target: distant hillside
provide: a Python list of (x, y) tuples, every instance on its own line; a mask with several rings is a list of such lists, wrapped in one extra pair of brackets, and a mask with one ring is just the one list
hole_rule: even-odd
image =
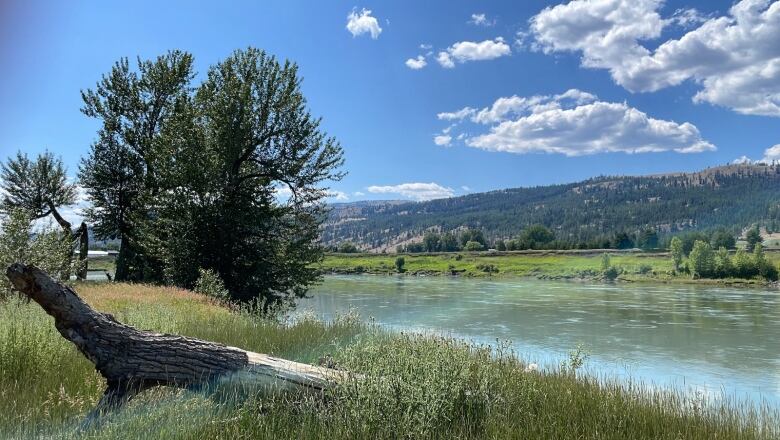
[(360, 202), (335, 205), (322, 231), (322, 239), (325, 244), (335, 244), (350, 240), (368, 251), (394, 250), (397, 244), (418, 240), (426, 230), (449, 231), (467, 227), (482, 229), (488, 238), (512, 238), (526, 226), (541, 223), (554, 230), (558, 239), (574, 242), (585, 241), (613, 234), (617, 231), (633, 232), (650, 225), (663, 234), (692, 229), (707, 229), (724, 226), (736, 231), (756, 222), (775, 223), (780, 219), (780, 166), (754, 165), (729, 165), (696, 172), (646, 176), (603, 176), (576, 183), (501, 190), (422, 202)]

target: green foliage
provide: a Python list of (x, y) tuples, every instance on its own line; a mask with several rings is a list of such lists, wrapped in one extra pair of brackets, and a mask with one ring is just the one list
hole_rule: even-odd
[(224, 283), (217, 273), (210, 269), (199, 269), (199, 276), (196, 282), (193, 290), (198, 293), (223, 301), (229, 300), (230, 294), (229, 292), (225, 287)]
[(615, 266), (611, 265), (611, 256), (607, 253), (603, 253), (601, 259), (601, 270), (605, 279), (609, 281), (613, 281), (619, 276), (621, 271)]
[(476, 268), (481, 271), (485, 273), (490, 274), (498, 273), (500, 271), (499, 270), (495, 265), (491, 264), (486, 264), (482, 263), (476, 265)]
[(441, 250), (441, 242), (440, 237), (438, 234), (431, 232), (427, 232), (423, 238), (423, 245), (426, 252), (436, 252)]
[(524, 228), (519, 237), (520, 242), (522, 247), (526, 249), (541, 249), (554, 240), (555, 236), (553, 232), (542, 224), (536, 224)]
[(682, 240), (678, 237), (673, 237), (670, 243), (670, 252), (675, 271), (680, 270), (682, 262), (685, 256), (684, 251), (683, 244)]
[[(93, 91), (84, 92), (84, 113), (104, 122), (90, 154), (81, 165), (81, 180), (96, 203), (89, 215), (95, 222), (99, 237), (119, 237), (123, 243), (117, 261), (117, 279), (146, 280), (193, 287), (198, 277), (198, 267), (216, 271), (235, 301), (251, 301), (260, 296), (269, 304), (302, 295), (319, 274), (311, 264), (321, 260), (322, 250), (317, 242), (319, 226), (325, 216), (326, 182), (338, 180), (344, 175), (337, 170), (343, 163), (341, 146), (320, 129), (320, 121), (309, 114), (295, 63), (281, 62), (257, 49), (238, 51), (209, 69), (203, 83), (193, 86), (192, 56), (175, 50), (152, 61), (139, 62), (138, 71), (131, 71), (126, 60), (121, 60)], [(279, 196), (280, 188), (289, 192), (289, 197)]]
[(404, 257), (400, 257), (400, 256), (395, 259), (395, 263), (396, 270), (398, 273), (402, 273), (406, 270), (404, 269), (405, 261)]
[(483, 246), (486, 246), (486, 242), (484, 234), (481, 229), (467, 229), (460, 234), (460, 241), (461, 245), (465, 248), (469, 241), (477, 242)]
[(53, 154), (47, 151), (39, 155), (33, 160), (29, 159), (26, 153), (18, 152), (15, 157), (10, 157), (0, 168), (0, 187), (3, 193), (2, 204), (3, 211), (8, 213), (16, 209), (21, 209), (27, 212), (32, 219), (42, 218), (48, 216), (58, 207), (75, 203), (76, 199), (76, 185), (68, 182), (66, 170), (61, 159), (55, 158)]
[(603, 253), (601, 259), (601, 271), (605, 271), (611, 267), (611, 259), (609, 254), (607, 253)]
[(622, 232), (617, 232), (614, 236), (612, 240), (612, 247), (616, 249), (629, 249), (634, 247), (634, 243), (630, 236), (624, 231), (620, 231)]
[[(87, 219), (93, 224), (96, 237), (102, 239), (120, 239), (121, 245), (116, 264), (115, 279), (119, 281), (161, 281), (163, 265), (156, 249), (144, 249), (144, 237), (150, 223), (157, 220), (157, 215), (151, 210), (151, 199), (160, 192), (166, 165), (176, 159), (164, 149), (163, 134), (186, 105), (194, 73), (192, 55), (179, 51), (172, 51), (153, 60), (138, 60), (137, 70), (132, 70), (127, 58), (119, 59), (108, 74), (104, 75), (94, 88), (82, 92), (82, 113), (101, 122), (101, 127), (87, 157), (83, 158), (79, 170), (80, 183), (86, 190), (93, 204), (85, 212)], [(191, 272), (194, 283), (200, 263), (192, 262)], [(190, 133), (181, 132), (183, 139)]]
[(723, 247), (729, 250), (736, 248), (736, 240), (733, 234), (732, 234), (723, 228), (719, 228), (713, 232), (710, 238), (710, 243), (713, 249), (718, 249)]
[(463, 247), (463, 250), (471, 252), (484, 250), (485, 248), (483, 244), (477, 241), (473, 241), (469, 240), (471, 241), (467, 241)]
[(693, 276), (705, 278), (712, 277), (715, 273), (715, 255), (709, 242), (697, 240), (694, 244), (693, 248), (689, 256), (690, 268)]
[(721, 246), (717, 251), (715, 257), (715, 268), (714, 270), (717, 277), (723, 278), (731, 276), (735, 273), (734, 266), (730, 257), (728, 249), (724, 246)]
[(351, 242), (342, 242), (338, 247), (337, 251), (341, 253), (357, 253), (360, 251), (359, 250), (355, 244)]
[(746, 234), (747, 248), (747, 252), (753, 252), (757, 244), (761, 243), (763, 240), (758, 225), (754, 226), (756, 227), (750, 229)]
[(656, 230), (652, 228), (645, 228), (641, 230), (637, 237), (636, 244), (640, 249), (646, 250), (657, 249), (659, 240)]
[[(72, 259), (72, 244), (69, 234), (65, 234), (60, 230), (46, 226), (42, 227), (33, 234), (31, 227), (31, 216), (25, 211), (21, 209), (13, 209), (7, 217), (2, 222), (0, 232), (0, 267), (4, 270), (10, 265), (17, 262), (34, 265), (47, 272), (57, 279), (67, 281), (77, 267)], [(12, 287), (6, 276), (0, 276), (0, 299), (8, 298), (12, 291)]]

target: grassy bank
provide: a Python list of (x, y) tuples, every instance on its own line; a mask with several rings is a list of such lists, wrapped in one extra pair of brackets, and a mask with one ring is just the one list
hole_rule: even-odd
[(93, 307), (113, 313), (117, 319), (146, 329), (190, 335), (310, 363), (330, 354), (338, 366), (366, 374), (364, 379), (351, 381), (324, 396), (262, 394), (239, 384), (223, 384), (207, 392), (151, 390), (111, 417), (97, 430), (76, 435), (75, 425), (98, 400), (104, 384), (87, 361), (55, 331), (52, 320), (34, 304), (16, 300), (0, 305), (0, 438), (21, 438), (39, 436), (102, 438), (461, 438), (634, 438), (687, 439), (774, 438), (780, 419), (776, 413), (757, 414), (751, 410), (725, 404), (708, 404), (676, 394), (577, 377), (571, 369), (548, 373), (524, 372), (525, 365), (506, 350), (471, 346), (455, 340), (419, 335), (390, 334), (347, 316), (328, 324), (306, 316), (292, 324), (283, 324), (219, 307), (202, 296), (176, 289), (116, 284), (81, 285), (76, 288)]
[[(452, 275), (474, 277), (534, 277), (542, 279), (568, 279), (599, 280), (603, 278), (601, 268), (603, 251), (530, 251), (532, 252), (468, 253), (403, 254), (405, 275)], [(667, 253), (610, 252), (611, 264), (620, 270), (619, 281), (646, 281), (687, 283), (695, 281), (688, 274), (674, 273), (672, 261)], [(320, 267), (326, 273), (353, 274), (363, 273), (372, 274), (398, 274), (394, 261), (400, 255), (390, 254), (328, 254)], [(748, 284), (766, 284), (763, 280), (717, 279), (701, 279), (694, 282), (719, 284), (727, 283)], [(780, 254), (767, 252), (767, 258), (777, 263), (780, 259)]]

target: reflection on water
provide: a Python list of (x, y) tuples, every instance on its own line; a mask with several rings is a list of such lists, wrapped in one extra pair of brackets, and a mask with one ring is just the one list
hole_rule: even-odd
[(780, 296), (776, 290), (765, 290), (699, 286), (578, 284), (531, 280), (472, 280), (468, 279), (364, 276), (333, 276), (311, 291), (312, 297), (301, 301), (299, 310), (310, 309), (328, 319), (336, 313), (355, 308), (363, 318), (373, 317), (379, 324), (390, 327), (442, 332), (482, 343), (494, 343), (496, 339), (511, 340), (515, 349), (524, 359), (550, 365), (581, 342), (592, 355), (588, 363), (591, 372), (616, 377), (630, 377), (655, 384), (691, 389), (711, 395), (764, 400), (780, 407)]

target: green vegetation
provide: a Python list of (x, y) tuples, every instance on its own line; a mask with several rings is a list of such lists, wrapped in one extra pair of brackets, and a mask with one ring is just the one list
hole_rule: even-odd
[[(14, 262), (23, 261), (37, 266), (58, 279), (68, 279), (74, 270), (72, 256), (72, 243), (69, 235), (60, 230), (56, 230), (46, 227), (39, 229), (35, 235), (32, 234), (31, 225), (31, 220), (26, 211), (15, 208), (0, 226), (0, 267), (5, 268)], [(0, 278), (0, 301), (12, 295), (12, 286), (4, 274)]]
[(13, 299), (0, 306), (0, 438), (33, 437), (123, 439), (154, 438), (177, 439), (246, 438), (494, 438), (769, 439), (778, 435), (778, 414), (722, 402), (707, 403), (694, 396), (688, 397), (635, 384), (607, 382), (576, 373), (587, 357), (579, 348), (561, 368), (542, 373), (522, 363), (503, 344), (493, 348), (474, 346), (453, 339), (409, 334), (389, 334), (347, 315), (327, 324), (304, 315), (291, 324), (260, 318), (245, 311), (224, 309), (205, 297), (181, 289), (120, 284), (76, 285), (77, 290), (91, 305), (135, 326), (208, 339), (309, 363), (324, 362), (364, 374), (323, 396), (273, 393), (261, 394), (250, 384), (228, 381), (198, 392), (155, 389), (146, 392), (119, 412), (105, 417), (98, 430), (77, 433), (77, 424), (99, 398), (103, 384), (89, 362), (55, 331), (50, 318), (35, 304)]
[[(577, 251), (524, 251), (520, 252), (477, 252), (421, 254), (406, 254), (402, 256), (404, 260), (404, 272), (409, 275), (455, 275), (473, 277), (495, 276), (510, 277), (534, 277), (542, 279), (593, 279), (612, 278), (623, 281), (650, 281), (687, 283), (692, 281), (690, 274), (675, 268), (673, 258), (667, 253), (615, 252), (608, 254), (609, 265), (607, 274), (603, 265), (603, 252)], [(326, 273), (337, 273), (394, 274), (398, 272), (395, 265), (396, 255), (386, 254), (365, 254), (327, 254), (319, 268)], [(758, 273), (748, 272), (738, 272), (731, 276), (718, 279), (697, 279), (696, 282), (755, 284), (766, 283), (757, 277)], [(776, 253), (763, 253), (768, 266), (776, 266), (780, 261), (780, 255)], [(743, 252), (733, 255), (735, 265)], [(753, 261), (753, 254), (746, 254), (748, 260)], [(739, 267), (753, 267), (745, 264)], [(679, 262), (685, 261), (683, 256)], [(486, 271), (487, 266), (492, 270)]]
[[(83, 113), (99, 122), (98, 133), (88, 155), (81, 160), (78, 183), (85, 189), (91, 203), (85, 212), (97, 239), (120, 241), (115, 265), (116, 281), (148, 282), (193, 288), (205, 268), (221, 279), (231, 299), (239, 302), (288, 303), (302, 295), (320, 275), (312, 265), (322, 259), (323, 250), (316, 238), (325, 214), (326, 183), (340, 180), (343, 157), (339, 143), (320, 129), (320, 120), (309, 113), (295, 63), (282, 62), (254, 48), (237, 51), (208, 69), (202, 83), (196, 85), (193, 56), (183, 51), (171, 51), (152, 60), (139, 60), (134, 70), (126, 58), (118, 61), (93, 89), (82, 91)], [(68, 181), (63, 162), (47, 152), (32, 160), (21, 152), (2, 163), (0, 182), (2, 214), (23, 210), (29, 222), (51, 215), (60, 225), (66, 238), (79, 241), (79, 261), (86, 261), (90, 228), (84, 223), (74, 232), (58, 210), (76, 202), (76, 183)], [(85, 279), (84, 263), (72, 268), (73, 242), (58, 274), (66, 280), (72, 272)], [(5, 263), (23, 258), (11, 248), (0, 257)], [(95, 266), (104, 270), (109, 266), (103, 262)], [(23, 256), (31, 263), (37, 259)]]

